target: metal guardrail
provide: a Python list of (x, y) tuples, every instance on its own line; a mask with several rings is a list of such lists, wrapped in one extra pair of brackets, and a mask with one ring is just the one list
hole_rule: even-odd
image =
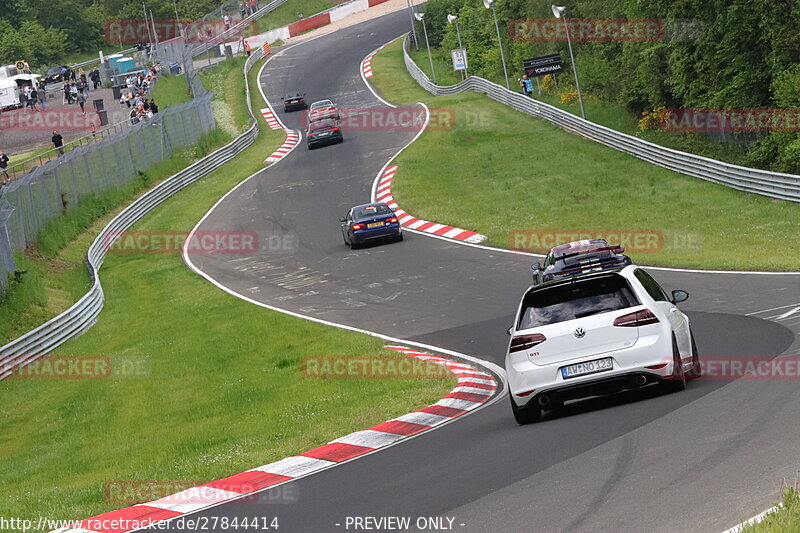
[[(80, 68), (96, 63), (100, 63), (99, 54), (98, 57), (90, 60), (86, 61), (70, 66), (70, 69), (74, 70)], [(125, 55), (129, 53), (137, 51), (137, 48), (133, 47), (128, 49), (122, 50), (118, 52), (113, 52)]]
[[(12, 373), (15, 369), (34, 361), (70, 339), (78, 336), (94, 324), (103, 307), (104, 295), (98, 272), (102, 265), (108, 249), (129, 228), (174, 194), (223, 165), (253, 143), (258, 134), (258, 124), (252, 110), (249, 86), (246, 82), (247, 106), (252, 123), (249, 129), (230, 143), (169, 178), (136, 200), (106, 225), (89, 247), (87, 261), (93, 284), (89, 292), (67, 310), (40, 326), (0, 348), (0, 381)], [(264, 57), (263, 50), (259, 48), (253, 52), (246, 62), (243, 70), (246, 78), (253, 64)]]
[(456, 85), (440, 86), (433, 83), (408, 55), (408, 34), (403, 41), (404, 59), (408, 72), (424, 89), (435, 95), (449, 95), (470, 91), (485, 93), (490, 98), (532, 116), (546, 120), (568, 131), (634, 156), (651, 163), (686, 175), (723, 185), (743, 191), (793, 202), (800, 202), (800, 176), (739, 166), (661, 146), (586, 120), (550, 105), (536, 100), (479, 77), (471, 76)]

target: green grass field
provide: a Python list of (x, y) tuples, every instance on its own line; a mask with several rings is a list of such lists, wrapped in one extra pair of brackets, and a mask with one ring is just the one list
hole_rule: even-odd
[[(657, 129), (640, 130), (638, 126), (639, 117), (622, 105), (598, 99), (584, 89), (583, 93), (586, 118), (594, 122), (645, 140), (668, 147), (739, 165), (747, 166), (748, 145), (744, 143), (719, 142), (697, 133), (664, 131)], [(460, 73), (453, 71), (450, 50), (432, 49), (434, 64), (438, 85), (454, 85), (462, 80)], [(564, 90), (566, 82), (573, 91), (574, 85), (570, 73), (564, 73), (559, 76), (562, 89), (542, 90), (541, 95), (534, 89), (534, 95), (536, 99), (579, 116), (580, 109), (577, 103), (563, 104), (560, 99), (560, 90)], [(410, 55), (418, 65), (430, 78), (431, 74), (427, 52), (424, 46), (417, 51), (412, 47)], [(509, 71), (510, 90), (521, 91), (517, 81), (522, 72)], [(495, 83), (504, 84), (503, 79), (492, 79)]]
[[(57, 349), (57, 354), (74, 357), (110, 356), (113, 370), (136, 366), (134, 375), (114, 374), (104, 379), (11, 379), (0, 382), (0, 455), (12, 468), (0, 469), (0, 516), (28, 518), (43, 516), (76, 520), (126, 505), (104, 500), (104, 484), (113, 481), (202, 481), (220, 478), (301, 452), (433, 402), (452, 388), (455, 379), (306, 379), (300, 372), (300, 360), (306, 356), (370, 355), (391, 358), (379, 339), (334, 329), (260, 308), (232, 297), (188, 270), (178, 254), (109, 254), (100, 273), (107, 300), (99, 321), (87, 333)], [(282, 135), (261, 123), (261, 132), (255, 144), (229, 164), (170, 199), (134, 229), (156, 231), (189, 230), (214, 202), (234, 185), (263, 166), (263, 157), (282, 142)], [(67, 255), (83, 250), (88, 241), (83, 236), (65, 249)], [(263, 105), (259, 95), (255, 106)]]
[(155, 101), (161, 110), (169, 106), (186, 102), (192, 99), (191, 93), (188, 84), (184, 75), (162, 75), (158, 80), (151, 92), (151, 96)]
[[(374, 85), (390, 102), (404, 104), (422, 101), (443, 111), (443, 117), (454, 113), (456, 127), (428, 131), (398, 157), (399, 170), (393, 191), (403, 209), (421, 218), (472, 229), (487, 235), (491, 245), (546, 251), (546, 247), (536, 247), (530, 232), (543, 231), (538, 242), (548, 244), (546, 237), (577, 230), (594, 234), (604, 230), (659, 236), (659, 251), (630, 252), (636, 262), (643, 264), (722, 269), (797, 270), (800, 259), (800, 234), (797, 230), (800, 206), (745, 193), (675, 173), (574, 135), (473, 92), (436, 98), (419, 87), (406, 71), (399, 40), (384, 49), (373, 59)], [(520, 242), (515, 240), (518, 231), (528, 236)], [(447, 198), (448, 202), (431, 202), (431, 198)]]
[(302, 14), (306, 18), (325, 10), (330, 9), (338, 3), (327, 0), (291, 0), (256, 21), (256, 26), (253, 30), (253, 35), (261, 33), (298, 21), (298, 14)]

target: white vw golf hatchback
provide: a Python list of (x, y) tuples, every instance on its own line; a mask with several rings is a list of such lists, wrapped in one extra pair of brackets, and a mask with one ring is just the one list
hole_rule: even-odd
[(590, 272), (533, 286), (524, 295), (509, 333), (511, 337), (505, 363), (513, 412), (518, 423), (522, 424), (539, 421), (543, 410), (559, 408), (567, 400), (607, 394), (657, 383), (670, 390), (684, 390), (687, 377), (697, 377), (700, 371), (699, 359), (688, 319), (675, 305), (689, 297), (685, 291), (675, 289), (669, 297), (648, 273), (635, 264), (618, 269)]

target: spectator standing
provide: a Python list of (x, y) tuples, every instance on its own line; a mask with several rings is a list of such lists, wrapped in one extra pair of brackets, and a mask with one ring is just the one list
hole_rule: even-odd
[(93, 90), (97, 90), (100, 85), (101, 85), (100, 74), (99, 70), (96, 68), (90, 72), (90, 79), (92, 80), (93, 84)]
[(250, 6), (251, 14), (255, 14), (255, 13), (257, 10), (257, 0), (250, 0)]
[(522, 79), (519, 80), (519, 83), (522, 88), (522, 92), (527, 96), (531, 97), (533, 90), (533, 82), (529, 79), (527, 75), (523, 75)]
[(158, 113), (158, 107), (154, 100), (154, 99), (151, 98), (149, 104), (150, 109), (154, 115)]
[(53, 131), (53, 135), (51, 140), (54, 145), (55, 149), (57, 150), (60, 155), (64, 155), (63, 138), (57, 131)]
[(31, 107), (33, 107), (34, 110), (39, 111), (38, 104), (39, 99), (39, 95), (37, 90), (35, 87), (30, 89), (28, 96)]
[(77, 87), (75, 82), (73, 82), (70, 87), (70, 93), (71, 99), (73, 102), (77, 101), (78, 91)]
[(66, 80), (63, 85), (63, 90), (62, 88), (64, 95), (63, 102), (66, 104), (71, 104), (72, 102), (71, 97), (71, 93), (69, 84)]
[(26, 84), (25, 89), (27, 99), (27, 103), (28, 107), (38, 111), (38, 106), (37, 108), (38, 100), (38, 93), (34, 97), (32, 86)]
[(6, 153), (0, 152), (0, 171), (3, 175), (3, 185), (7, 184), (9, 180), (7, 169), (9, 158)]
[(230, 16), (226, 15), (224, 15), (223, 20), (224, 26), (226, 31), (230, 30), (232, 26), (232, 22)]
[(45, 85), (43, 84), (39, 84), (38, 87), (38, 91), (39, 103), (42, 110), (45, 110), (46, 108), (47, 93), (46, 92)]
[(25, 87), (24, 87), (20, 90), (19, 94), (20, 104), (24, 113), (27, 113), (27, 94), (25, 91)]
[(84, 69), (81, 68), (78, 75), (79, 79), (82, 83), (85, 86), (87, 82), (87, 77), (85, 72)]
[(83, 114), (85, 115), (85, 108), (84, 108), (86, 100), (86, 97), (83, 92), (78, 92), (76, 97), (79, 105)]
[(139, 121), (137, 113), (137, 109), (134, 107), (132, 107), (129, 116), (131, 123), (131, 125), (134, 125)]

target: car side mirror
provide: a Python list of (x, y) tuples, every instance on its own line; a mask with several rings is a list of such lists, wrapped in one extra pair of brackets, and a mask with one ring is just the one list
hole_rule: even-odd
[(673, 290), (671, 294), (672, 294), (672, 303), (676, 304), (688, 300), (689, 296), (688, 292), (681, 290)]
[(507, 333), (510, 336), (512, 336), (514, 331), (514, 327), (512, 326), (508, 328)]
[(535, 271), (540, 270), (542, 270), (541, 264), (540, 262), (536, 262), (531, 265), (531, 269)]
[(345, 217), (341, 217), (340, 216), (339, 221), (343, 223), (346, 222), (346, 218)]

